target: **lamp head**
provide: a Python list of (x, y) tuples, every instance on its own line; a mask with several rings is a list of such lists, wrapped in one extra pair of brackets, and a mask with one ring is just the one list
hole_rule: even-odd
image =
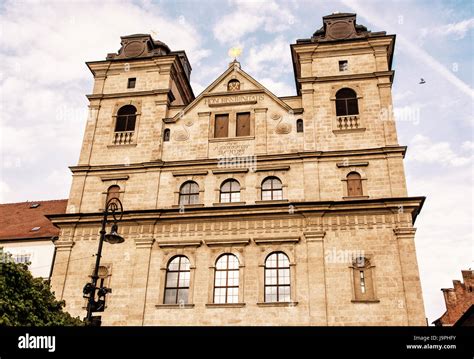
[(112, 225), (111, 232), (107, 234), (105, 234), (105, 241), (111, 244), (117, 244), (122, 243), (126, 240), (121, 236), (117, 233), (118, 225), (115, 223)]

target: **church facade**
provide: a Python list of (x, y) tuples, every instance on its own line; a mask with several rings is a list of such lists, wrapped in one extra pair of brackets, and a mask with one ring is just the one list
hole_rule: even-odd
[(297, 96), (278, 97), (248, 74), (236, 60), (196, 98), (190, 85), (191, 66), (184, 51), (171, 51), (167, 45), (145, 34), (123, 36), (120, 50), (101, 61), (87, 63), (95, 79), (79, 163), (71, 168), (73, 180), (66, 214), (50, 215), (50, 219), (60, 230), (52, 282), (57, 298), (66, 300), (66, 308), (72, 315), (84, 317), (86, 303), (81, 290), (92, 274), (105, 200), (119, 197), (125, 210), (118, 229), (126, 242), (116, 245), (104, 244), (99, 283), (111, 288), (102, 317), (103, 325), (426, 325), (415, 247), (415, 221), (425, 197), (408, 197), (403, 163), (406, 147), (399, 145), (391, 109), (392, 64), (395, 36), (371, 31), (356, 23), (356, 14), (335, 14), (323, 17), (323, 25), (310, 39), (297, 40), (291, 47)]

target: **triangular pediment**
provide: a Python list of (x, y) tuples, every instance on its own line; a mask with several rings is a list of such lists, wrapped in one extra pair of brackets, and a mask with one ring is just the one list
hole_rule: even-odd
[[(225, 71), (213, 82), (198, 96), (181, 111), (173, 117), (171, 122), (174, 122), (185, 115), (199, 104), (203, 103), (207, 105), (209, 102), (209, 98), (220, 97), (229, 97), (237, 99), (239, 100), (236, 102), (245, 102), (245, 100), (262, 94), (266, 95), (279, 105), (284, 111), (291, 112), (293, 109), (242, 69), (237, 61), (235, 61), (230, 64), (229, 68)], [(230, 81), (234, 82), (238, 82), (237, 88), (231, 89), (228, 88)]]
[(264, 87), (241, 69), (237, 62), (233, 64), (206, 89), (202, 92), (211, 94), (218, 93), (227, 92), (229, 82), (234, 81), (239, 81), (240, 91), (249, 91), (258, 90)]

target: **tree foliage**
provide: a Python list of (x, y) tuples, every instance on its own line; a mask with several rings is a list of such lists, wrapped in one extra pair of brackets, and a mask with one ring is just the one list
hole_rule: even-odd
[(79, 326), (84, 324), (79, 318), (75, 318), (63, 310), (65, 303), (64, 301), (57, 301), (48, 282), (41, 278), (34, 278), (28, 269), (27, 264), (16, 263), (13, 261), (10, 254), (5, 252), (0, 247), (0, 326)]

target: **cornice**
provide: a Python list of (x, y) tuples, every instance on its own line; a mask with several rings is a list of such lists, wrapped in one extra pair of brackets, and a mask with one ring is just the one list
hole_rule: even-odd
[[(333, 214), (364, 213), (371, 212), (375, 214), (383, 212), (397, 214), (402, 207), (404, 212), (412, 215), (413, 224), (423, 205), (425, 197), (399, 197), (395, 198), (361, 199), (349, 201), (294, 201), (271, 203), (251, 204), (220, 207), (207, 206), (187, 208), (184, 213), (178, 208), (168, 208), (124, 211), (123, 222), (133, 222), (147, 220), (156, 220), (156, 223), (167, 222), (187, 221), (197, 219), (213, 219), (211, 220), (251, 217), (257, 217), (261, 219), (265, 216), (283, 218), (298, 216), (323, 216)], [(71, 213), (63, 214), (45, 215), (57, 226), (65, 226), (77, 223), (100, 223), (103, 213)], [(291, 215), (287, 212), (290, 205), (293, 210)]]
[[(271, 161), (291, 161), (308, 159), (310, 158), (317, 159), (358, 156), (384, 154), (382, 155), (395, 154), (400, 154), (404, 157), (406, 152), (407, 146), (388, 146), (378, 148), (349, 150), (327, 151), (314, 151), (269, 155), (259, 155), (257, 158), (257, 163), (261, 163), (261, 166), (266, 166), (264, 162)], [(128, 164), (104, 165), (78, 165), (69, 167), (72, 173), (79, 173), (96, 172), (116, 170), (130, 171), (157, 168), (175, 169), (184, 168), (188, 169), (189, 166), (195, 166), (200, 168), (218, 165), (218, 159), (211, 159), (201, 159), (177, 161), (154, 161)]]
[(85, 96), (90, 100), (107, 99), (115, 98), (134, 97), (152, 96), (161, 95), (166, 95), (171, 91), (168, 89), (159, 89), (157, 90), (135, 91), (115, 93), (111, 93), (103, 94), (102, 93), (96, 94), (89, 94)]
[(369, 79), (381, 77), (387, 77), (392, 78), (394, 74), (394, 70), (390, 71), (381, 71), (369, 73), (349, 74), (329, 76), (309, 77), (300, 77), (297, 79), (299, 83), (328, 82), (337, 81), (345, 81), (356, 80)]

